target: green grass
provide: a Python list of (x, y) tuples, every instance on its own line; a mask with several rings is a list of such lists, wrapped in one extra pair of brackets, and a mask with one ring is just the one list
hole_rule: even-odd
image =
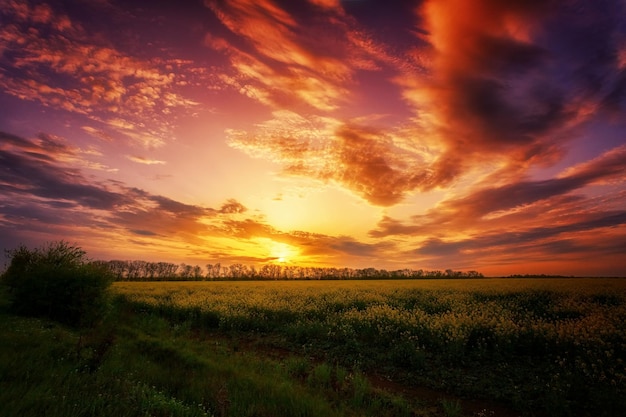
[(411, 415), (411, 409), (419, 411), (420, 404), (371, 388), (362, 375), (343, 368), (294, 356), (272, 359), (241, 348), (237, 343), (198, 332), (191, 322), (172, 321), (150, 311), (137, 311), (118, 301), (110, 316), (98, 328), (82, 332), (45, 319), (19, 317), (8, 312), (7, 292), (0, 285), (0, 400), (2, 417), (23, 416), (231, 416), (321, 416), (325, 417), (370, 415), (395, 416)]
[[(113, 286), (117, 294), (106, 318), (93, 329), (77, 329), (44, 319), (20, 317), (9, 311), (9, 294), (0, 285), (0, 415), (5, 416), (363, 416), (475, 416), (489, 414), (488, 405), (507, 405), (523, 415), (580, 416), (622, 416), (626, 406), (623, 394), (626, 383), (626, 298), (623, 281), (573, 281), (570, 288), (563, 287), (565, 281), (525, 281), (534, 288), (524, 288), (520, 280), (465, 282), (466, 287), (446, 288), (444, 283), (391, 282), (313, 283), (136, 283)], [(484, 398), (484, 413), (471, 411), (467, 398)], [(436, 393), (422, 396), (419, 386), (428, 386)], [(390, 376), (396, 384), (380, 384)]]
[[(408, 386), (421, 385), (464, 398), (481, 398), (506, 404), (524, 414), (531, 415), (539, 411), (556, 416), (581, 415), (619, 415), (626, 412), (626, 350), (626, 279), (482, 279), (481, 280), (350, 282), (271, 282), (162, 284), (116, 283), (113, 289), (127, 296), (128, 302), (136, 308), (154, 312), (173, 321), (187, 322), (192, 327), (233, 337), (246, 337), (303, 355), (311, 355), (347, 368), (388, 376)], [(309, 376), (309, 383), (320, 388), (333, 384), (333, 373), (322, 367)], [(368, 403), (355, 395), (353, 404)]]
[(445, 399), (441, 401), (441, 403), (446, 417), (459, 417), (462, 415), (462, 411), (461, 404), (457, 401), (445, 400)]

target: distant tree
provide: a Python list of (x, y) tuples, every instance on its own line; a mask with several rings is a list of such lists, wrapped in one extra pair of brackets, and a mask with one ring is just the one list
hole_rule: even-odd
[(192, 275), (193, 266), (183, 263), (181, 263), (179, 269), (179, 277), (183, 279), (188, 279), (193, 276)]
[(255, 267), (253, 265), (248, 267), (248, 275), (250, 279), (254, 279), (258, 278), (258, 274)]
[(444, 271), (434, 270), (426, 271), (421, 269), (415, 270), (406, 268), (391, 271), (369, 267), (361, 269), (330, 267), (309, 267), (285, 264), (278, 264), (270, 263), (262, 265), (258, 270), (254, 265), (250, 266), (239, 263), (235, 263), (229, 266), (223, 266), (219, 263), (213, 264), (206, 264), (206, 274), (204, 275), (201, 267), (197, 265), (177, 264), (165, 262), (123, 261), (113, 260), (115, 261), (100, 261), (99, 265), (105, 265), (114, 275), (117, 280), (159, 280), (176, 279), (181, 280), (244, 279), (290, 280), (297, 279), (315, 280), (360, 279), (411, 279), (434, 278), (479, 278), (484, 276), (479, 272), (475, 271), (462, 272), (448, 269)]
[(210, 279), (216, 279), (220, 277), (221, 271), (221, 266), (220, 262), (215, 264), (208, 264), (206, 265), (207, 271), (207, 278)]
[(236, 263), (229, 266), (229, 273), (231, 278), (247, 278), (248, 276), (248, 268), (244, 265), (240, 263)]
[(112, 273), (115, 278), (115, 280), (120, 281), (126, 279), (127, 277), (126, 273), (127, 269), (127, 262), (119, 260), (111, 260), (109, 261), (103, 261), (103, 265)]
[(202, 277), (202, 268), (198, 265), (194, 265), (192, 268), (191, 272), (191, 276), (196, 280), (200, 280)]

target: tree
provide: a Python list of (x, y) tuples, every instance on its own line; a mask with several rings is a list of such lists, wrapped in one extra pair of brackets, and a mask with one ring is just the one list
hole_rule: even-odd
[(192, 268), (191, 272), (191, 276), (196, 280), (200, 280), (202, 277), (202, 268), (198, 265), (194, 265)]
[(193, 266), (183, 263), (181, 263), (179, 268), (180, 272), (179, 273), (179, 277), (183, 279), (189, 279), (192, 275)]
[(207, 271), (207, 278), (212, 279), (216, 279), (220, 277), (221, 269), (221, 265), (222, 264), (218, 263), (214, 265), (212, 264), (208, 264), (206, 265)]
[(77, 327), (90, 327), (101, 319), (106, 309), (108, 300), (107, 291), (115, 277), (111, 271), (100, 263), (88, 261), (84, 250), (61, 241), (40, 248), (31, 250), (24, 246), (6, 252), (11, 261), (7, 270), (0, 278), (10, 289), (12, 298), (11, 305), (15, 312), (22, 314), (47, 317)]

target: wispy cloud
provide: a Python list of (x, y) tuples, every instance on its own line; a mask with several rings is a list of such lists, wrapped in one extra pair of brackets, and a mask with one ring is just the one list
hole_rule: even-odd
[(183, 61), (144, 60), (131, 56), (117, 49), (101, 37), (85, 29), (81, 23), (73, 22), (69, 16), (49, 5), (10, 0), (3, 5), (2, 14), (13, 23), (0, 27), (0, 64), (5, 70), (0, 73), (0, 85), (4, 92), (24, 100), (36, 101), (46, 106), (85, 116), (94, 121), (102, 124), (146, 147), (161, 146), (171, 135), (171, 127), (161, 117), (178, 109), (191, 109), (199, 104), (182, 96), (175, 89), (178, 79), (171, 67), (185, 65)]
[[(124, 237), (126, 231), (144, 231), (138, 235), (149, 236), (158, 236), (180, 243), (175, 236), (197, 236), (208, 227), (200, 221), (204, 218), (211, 218), (229, 210), (218, 210), (185, 204), (162, 196), (152, 194), (116, 181), (96, 181), (85, 176), (65, 158), (73, 152), (58, 143), (39, 140), (30, 140), (2, 133), (3, 145), (0, 149), (0, 159), (3, 169), (0, 173), (0, 188), (2, 192), (0, 214), (3, 219), (3, 228), (23, 228), (53, 236), (70, 236), (81, 235), (85, 226), (97, 236), (115, 231)], [(235, 207), (238, 203), (233, 200), (226, 203), (227, 207)], [(45, 147), (47, 153), (41, 153)]]
[(92, 147), (82, 148), (72, 144), (62, 137), (44, 133), (40, 133), (34, 140), (27, 140), (4, 132), (0, 132), (0, 150), (15, 151), (23, 154), (27, 154), (30, 158), (46, 161), (53, 161), (71, 164), (77, 167), (110, 172), (116, 172), (117, 168), (112, 168), (102, 162), (102, 153), (97, 149)]
[(125, 156), (130, 160), (137, 163), (147, 165), (161, 165), (166, 164), (166, 161), (151, 159), (139, 156), (129, 155)]
[(313, 1), (309, 4), (301, 3), (291, 12), (272, 0), (252, 1), (248, 0), (224, 1), (210, 0), (206, 3), (230, 32), (228, 37), (217, 36), (212, 33), (207, 34), (205, 41), (206, 45), (227, 55), (235, 74), (222, 76), (222, 80), (246, 96), (277, 109), (289, 108), (293, 111), (320, 112), (324, 113), (339, 109), (354, 100), (353, 89), (358, 86), (354, 77), (357, 70), (378, 70), (385, 65), (398, 65), (402, 62), (408, 67), (412, 66), (410, 59), (400, 59), (387, 53), (383, 44), (378, 43), (362, 29), (344, 12), (339, 1)]
[(606, 262), (607, 270), (615, 270), (619, 262), (615, 259), (626, 237), (626, 213), (623, 206), (624, 193), (615, 193), (613, 188), (626, 181), (626, 170), (622, 162), (626, 157), (626, 150), (623, 146), (609, 151), (597, 158), (566, 170), (555, 178), (547, 180), (520, 180), (508, 184), (489, 186), (483, 183), (480, 188), (470, 190), (463, 196), (446, 199), (425, 213), (413, 216), (411, 221), (403, 221), (386, 216), (381, 219), (377, 228), (369, 232), (370, 236), (377, 239), (393, 237), (405, 242), (405, 247), (415, 247), (405, 255), (427, 260), (453, 260), (461, 264), (469, 265), (479, 260), (483, 265), (517, 263), (523, 258), (527, 263), (557, 261), (582, 262), (580, 256), (593, 256)]
[(437, 230), (452, 232), (462, 232), (468, 230), (480, 230), (487, 225), (517, 224), (520, 228), (519, 220), (546, 222), (546, 216), (553, 214), (563, 220), (563, 213), (568, 213), (572, 221), (574, 212), (579, 214), (588, 210), (587, 203), (593, 201), (580, 194), (587, 186), (616, 183), (623, 183), (626, 179), (626, 170), (623, 163), (626, 157), (626, 147), (622, 146), (607, 152), (600, 157), (567, 170), (559, 177), (547, 180), (522, 180), (499, 186), (488, 186), (470, 191), (467, 195), (445, 200), (424, 214), (413, 216), (413, 225), (407, 225), (388, 217), (383, 218), (378, 228), (370, 232), (373, 237), (396, 235), (423, 235), (436, 234)]
[(406, 192), (411, 191), (430, 182), (431, 178), (427, 161), (431, 157), (426, 149), (415, 148), (411, 149), (404, 146), (402, 133), (384, 130), (351, 122), (342, 122), (331, 118), (315, 117), (305, 118), (295, 113), (286, 111), (278, 111), (273, 114), (275, 118), (258, 125), (255, 132), (229, 131), (230, 146), (241, 149), (255, 157), (264, 157), (280, 163), (284, 166), (283, 174), (306, 177), (325, 182), (331, 181), (351, 190), (373, 204), (387, 206), (395, 204), (402, 200)]
[(260, 262), (269, 261), (264, 241), (296, 246), (303, 257), (356, 257), (373, 256), (379, 249), (390, 246), (384, 243), (372, 244), (360, 242), (351, 237), (335, 237), (295, 231), (279, 231), (265, 221), (262, 216), (249, 214), (247, 208), (235, 199), (229, 199), (216, 209), (185, 203), (129, 186), (119, 181), (97, 181), (84, 176), (78, 168), (72, 167), (71, 156), (75, 151), (64, 146), (59, 138), (55, 140), (44, 134), (34, 140), (0, 132), (0, 163), (4, 167), (0, 172), (0, 226), (8, 231), (20, 229), (22, 236), (31, 235), (39, 241), (63, 236), (67, 239), (88, 239), (87, 245), (97, 253), (102, 252), (101, 244), (108, 239), (131, 239), (142, 246), (167, 247), (193, 252), (212, 251), (217, 253), (230, 247), (230, 256), (222, 259), (240, 260), (241, 254), (232, 248), (246, 244), (252, 253), (258, 253), (258, 257), (248, 255), (246, 260)]

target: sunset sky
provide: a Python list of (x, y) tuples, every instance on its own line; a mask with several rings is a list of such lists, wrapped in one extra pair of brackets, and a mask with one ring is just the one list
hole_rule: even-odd
[(205, 265), (209, 263), (260, 265), (270, 262), (307, 266), (477, 270), (487, 275), (539, 273), (575, 275), (626, 275), (626, 3), (622, 0), (545, 1), (453, 0), (410, 1), (346, 0), (72, 0), (56, 1), (0, 0), (0, 249), (63, 240), (80, 245), (92, 259), (136, 259)]

